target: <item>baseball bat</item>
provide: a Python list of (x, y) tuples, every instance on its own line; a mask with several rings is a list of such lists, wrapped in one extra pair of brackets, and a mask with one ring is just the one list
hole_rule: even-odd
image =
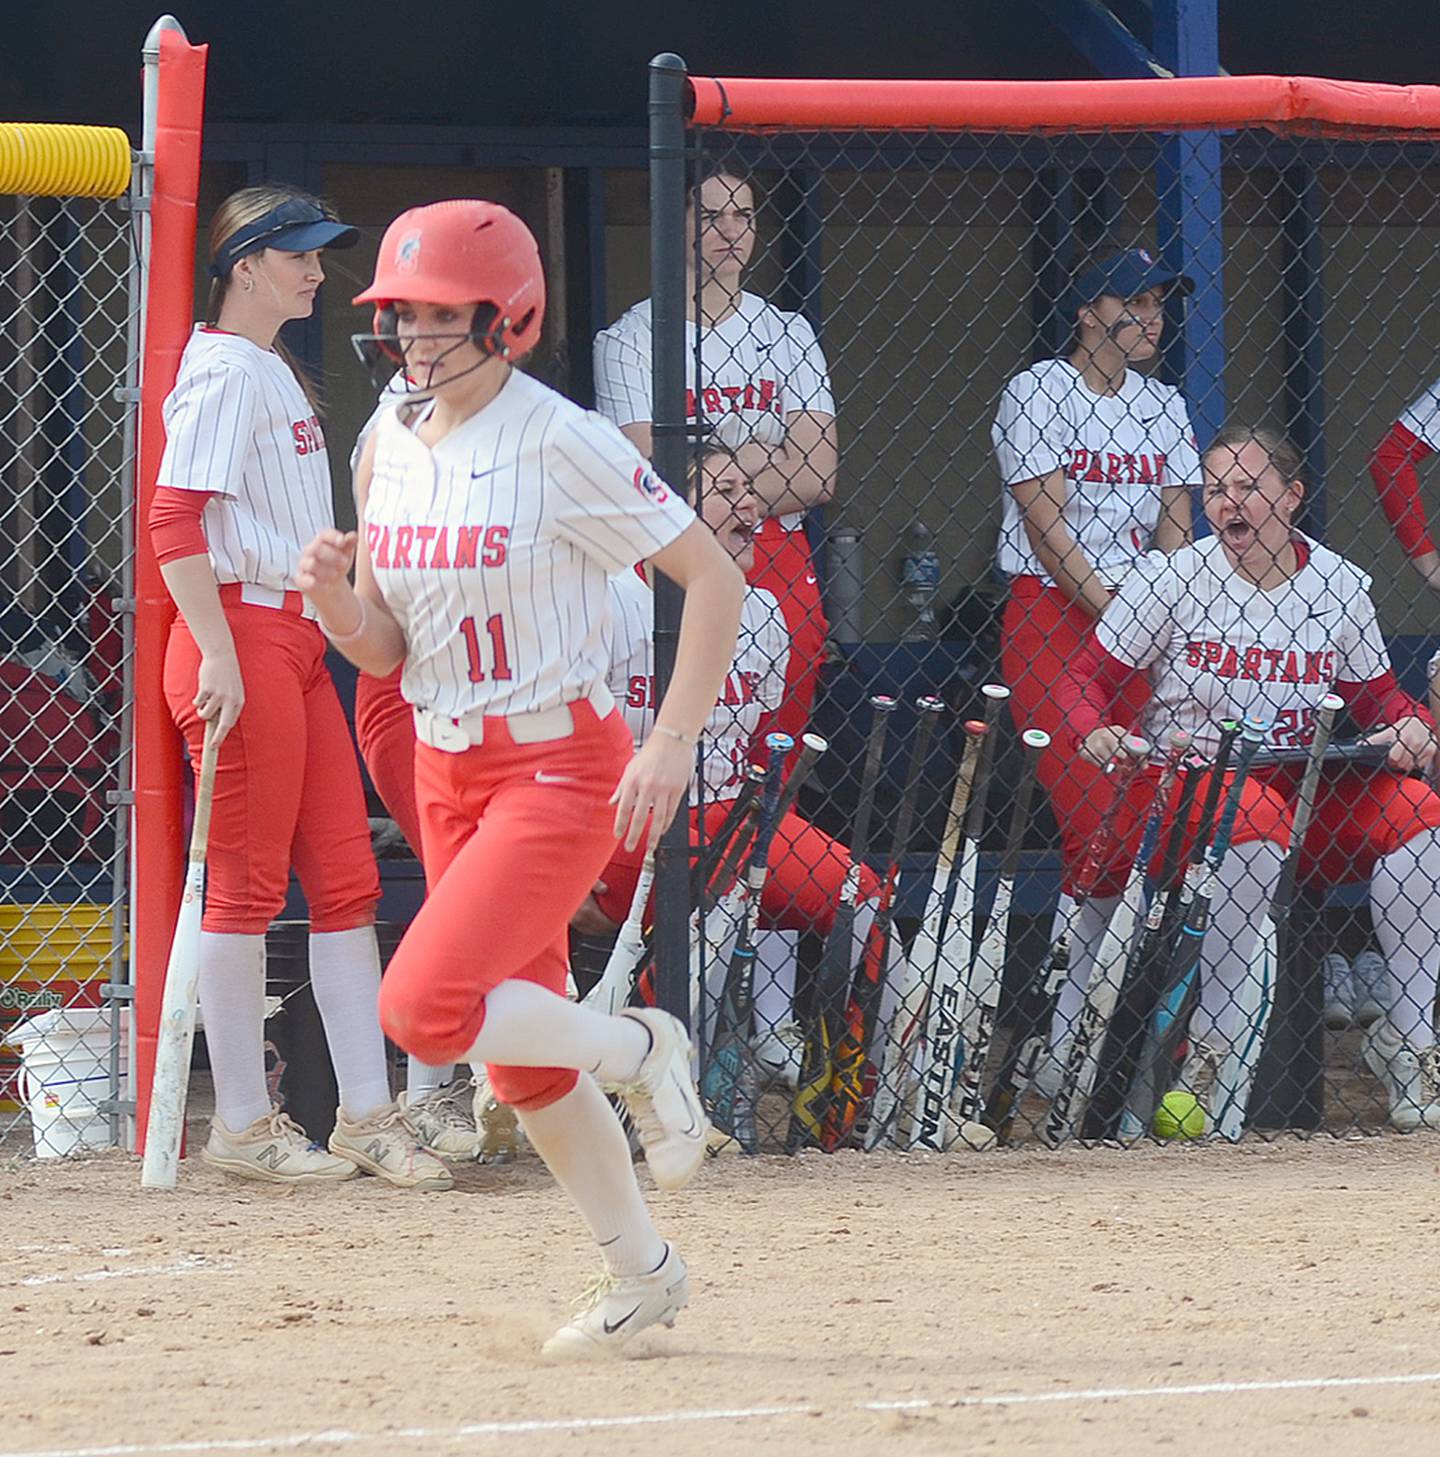
[(759, 900), (766, 878), (770, 846), (780, 814), (780, 791), (785, 762), (794, 744), (789, 734), (775, 733), (766, 737), (769, 760), (761, 793), (757, 830), (747, 862), (732, 951), (726, 971), (702, 1087), (715, 1127), (735, 1137), (744, 1153), (758, 1152), (758, 1134), (755, 1124), (757, 1090), (749, 1086), (754, 1070), (746, 1064), (751, 1030), (754, 949), (753, 935)]
[(886, 980), (885, 975), (901, 863), (911, 837), (919, 793), (935, 724), (946, 707), (941, 700), (924, 696), (916, 702), (918, 718), (911, 758), (894, 826), (885, 881), (855, 982), (847, 1025), (834, 1054), (834, 1070), (825, 1117), (822, 1121), (822, 1147), (834, 1150), (850, 1136), (866, 1100), (865, 1089), (868, 1056)]
[(1169, 947), (1179, 926), (1170, 914), (1170, 892), (1180, 874), (1182, 849), (1200, 779), (1209, 766), (1192, 754), (1182, 768), (1181, 792), (1171, 822), (1157, 880), (1148, 905), (1138, 942), (1125, 965), (1118, 1002), (1113, 1012), (1081, 1133), (1082, 1139), (1100, 1141), (1116, 1137), (1129, 1090), (1136, 1076), (1147, 1026), (1159, 995), (1159, 985), (1169, 958)]
[(1148, 864), (1154, 855), (1170, 789), (1182, 754), (1188, 746), (1188, 737), (1177, 735), (1163, 764), (1144, 823), (1139, 846), (1120, 899), (1107, 923), (1088, 979), (1081, 1011), (1071, 1038), (1061, 1082), (1044, 1122), (1043, 1133), (1046, 1141), (1055, 1146), (1073, 1137), (1082, 1125), (1137, 926)]
[[(1341, 743), (1328, 743), (1319, 759), (1321, 767), (1351, 766), (1356, 767), (1383, 767), (1387, 762), (1392, 745), (1388, 743), (1374, 743), (1364, 740)], [(1309, 766), (1312, 758), (1312, 748), (1264, 748), (1256, 752), (1252, 766), (1255, 770), (1278, 766)]]
[(880, 694), (871, 698), (872, 720), (850, 849), (850, 859), (829, 935), (825, 941), (815, 979), (813, 1003), (805, 1027), (801, 1069), (787, 1135), (787, 1151), (821, 1143), (823, 1104), (834, 1074), (833, 1054), (843, 1030), (842, 1023), (851, 970), (850, 951), (858, 895), (860, 867), (866, 854), (885, 738), (897, 700)]
[(600, 978), (582, 1000), (582, 1004), (607, 1014), (613, 1014), (621, 1009), (628, 1000), (634, 972), (645, 952), (643, 935), (645, 917), (654, 880), (654, 856), (647, 851), (643, 861), (626, 918), (619, 931)]
[(1214, 1091), (1216, 1129), (1227, 1141), (1238, 1141), (1243, 1131), (1255, 1072), (1263, 1047), (1274, 998), (1275, 982), (1289, 939), (1289, 928), (1295, 897), (1299, 860), (1313, 813), (1322, 766), (1325, 761), (1336, 716), (1345, 706), (1339, 695), (1329, 694), (1323, 698), (1291, 822), (1289, 840), (1280, 875), (1238, 995), (1239, 1030), (1221, 1060)]
[(1136, 1072), (1118, 1128), (1121, 1140), (1133, 1140), (1149, 1132), (1155, 1106), (1169, 1084), (1181, 1038), (1188, 1020), (1196, 984), (1177, 963), (1180, 931), (1188, 918), (1214, 833), (1233, 750), (1241, 732), (1239, 722), (1223, 722), (1216, 755), (1209, 769), (1197, 828), (1185, 869), (1167, 895), (1164, 918), (1171, 928), (1166, 939), (1156, 999), (1149, 1016)]
[(1143, 770), (1145, 741), (1134, 737), (1124, 741), (1104, 771), (1113, 778), (1111, 796), (1096, 831), (1090, 840), (1075, 879), (1075, 907), (1060, 929), (1041, 970), (1022, 995), (1016, 1025), (1007, 1053), (992, 1087), (983, 1122), (1004, 1142), (1011, 1140), (1016, 1109), (1030, 1087), (1049, 1043), (1056, 1001), (1068, 975), (1073, 918), (1115, 856), (1120, 842), (1115, 830), (1133, 780)]
[(980, 842), (1001, 714), (1010, 695), (1003, 685), (990, 684), (981, 688), (986, 700), (985, 728), (966, 809), (964, 841), (961, 850), (948, 922), (944, 923), (932, 964), (920, 968), (927, 980), (926, 1061), (924, 1076), (917, 1086), (917, 1111), (911, 1122), (909, 1146), (946, 1152), (962, 1137), (981, 1145), (992, 1140), (988, 1129), (961, 1130), (954, 1122), (952, 1102), (964, 1049), (973, 1037), (977, 1002), (984, 989), (974, 984), (971, 973), (974, 904)]
[(184, 888), (166, 968), (141, 1175), (142, 1188), (174, 1189), (177, 1181), (195, 1025), (207, 847), (219, 747), (215, 719), (206, 723)]
[(966, 739), (961, 764), (957, 773), (920, 928), (900, 968), (897, 990), (897, 1005), (886, 1034), (866, 1147), (873, 1149), (883, 1142), (896, 1142), (899, 1113), (913, 1093), (914, 1083), (923, 1076), (924, 1038), (930, 982), (943, 928), (946, 894), (954, 871), (959, 843), (986, 726), (977, 720), (964, 724)]
[[(1152, 1128), (1156, 1107), (1173, 1080), (1175, 1056), (1198, 985), (1200, 958), (1219, 872), (1228, 853), (1244, 787), (1256, 753), (1270, 727), (1262, 721), (1246, 717), (1239, 730), (1236, 766), (1211, 838), (1201, 857), (1165, 982), (1166, 989), (1155, 1014), (1150, 1035), (1150, 1068), (1148, 1091), (1155, 1103), (1134, 1108), (1144, 1129)], [(1215, 776), (1221, 778), (1221, 763), (1217, 756)]]
[(975, 999), (975, 1013), (969, 1035), (965, 1039), (964, 1060), (958, 1074), (953, 1102), (955, 1118), (960, 1127), (979, 1122), (983, 1111), (983, 1076), (993, 1035), (1003, 981), (1003, 974), (1010, 937), (1010, 911), (1024, 838), (1029, 826), (1039, 760), (1052, 741), (1046, 732), (1032, 729), (1024, 732), (1025, 765), (1015, 797), (995, 895), (986, 930), (976, 954), (976, 980), (983, 983), (983, 993)]

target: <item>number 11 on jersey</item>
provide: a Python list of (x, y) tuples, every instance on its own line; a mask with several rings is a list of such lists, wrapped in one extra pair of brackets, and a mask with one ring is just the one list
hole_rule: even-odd
[[(474, 684), (488, 680), (507, 681), (512, 679), (513, 674), (509, 663), (504, 621), (502, 614), (494, 614), (485, 620), (482, 628), (477, 628), (476, 619), (472, 616), (461, 619), (460, 630), (465, 640), (468, 664), (468, 680)], [(487, 675), (485, 655), (482, 651), (481, 636), (482, 631), (488, 643), (491, 666)]]

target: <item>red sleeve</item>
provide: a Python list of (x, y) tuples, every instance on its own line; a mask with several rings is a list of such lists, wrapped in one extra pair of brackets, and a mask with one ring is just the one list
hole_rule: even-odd
[(1433, 453), (1430, 447), (1398, 420), (1378, 447), (1370, 464), (1370, 471), (1382, 508), (1406, 554), (1411, 557), (1436, 550), (1421, 501), (1416, 465)]
[(1428, 709), (1399, 687), (1393, 671), (1389, 671), (1367, 682), (1337, 681), (1334, 690), (1344, 700), (1351, 715), (1363, 731), (1392, 724), (1403, 717), (1416, 716), (1434, 728), (1434, 720)]
[(1105, 725), (1112, 705), (1121, 691), (1140, 670), (1116, 658), (1101, 646), (1096, 635), (1091, 633), (1052, 690), (1057, 705), (1061, 710), (1077, 744), (1096, 729)]
[(202, 524), (202, 516), (206, 503), (217, 493), (213, 492), (157, 486), (153, 497), (148, 519), (151, 541), (158, 560), (163, 565), (178, 559), (207, 553), (208, 547)]

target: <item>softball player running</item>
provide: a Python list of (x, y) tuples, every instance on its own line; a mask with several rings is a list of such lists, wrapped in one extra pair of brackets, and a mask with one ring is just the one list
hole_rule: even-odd
[[(340, 707), (323, 661), (325, 642), (297, 588), (295, 570), (303, 545), (332, 522), (330, 478), (321, 421), (275, 336), (284, 321), (309, 317), (323, 276), (321, 249), (352, 245), (357, 235), (305, 194), (268, 186), (236, 192), (219, 207), (210, 232), (211, 322), (195, 328), (164, 410), (167, 439), (150, 519), (152, 540), (178, 611), (163, 664), (165, 696), (197, 767), (206, 723), (214, 719), (222, 736), (210, 836), (199, 992), (216, 1095), (216, 1114), (203, 1159), (228, 1173), (277, 1183), (344, 1179), (364, 1169), (401, 1186), (449, 1188), (451, 1177), (405, 1130), (392, 1100), (377, 1008), (380, 968), (373, 921), (378, 889), (358, 768)], [(304, 888), (311, 915), (309, 968), (340, 1090), (341, 1104), (329, 1151), (316, 1147), (269, 1101), (263, 1048), (265, 931), (283, 905), (292, 864)]]
[[(808, 723), (824, 659), (827, 624), (804, 524), (804, 512), (832, 499), (837, 463), (835, 409), (825, 360), (811, 325), (801, 314), (782, 311), (741, 288), (741, 275), (755, 248), (755, 189), (747, 178), (728, 168), (702, 178), (697, 213), (693, 197), (687, 212), (687, 417), (704, 436), (736, 449), (763, 507), (766, 521), (754, 541), (755, 561), (748, 574), (751, 584), (773, 593), (790, 639), (786, 698), (774, 725), (799, 740)], [(594, 362), (597, 409), (615, 423), (646, 457), (651, 451), (651, 303), (645, 299), (596, 336)], [(703, 358), (701, 380), (694, 379), (696, 284), (694, 230), (700, 233), (700, 345)]]
[[(1277, 431), (1240, 426), (1224, 429), (1204, 455), (1204, 510), (1215, 535), (1171, 556), (1150, 556), (1127, 577), (1056, 693), (1068, 731), (1064, 752), (1097, 769), (1089, 789), (1078, 793), (1063, 775), (1056, 792), (1057, 818), (1073, 820), (1077, 839), (1093, 834), (1108, 797), (1097, 774), (1128, 730), (1109, 719), (1108, 704), (1137, 676), (1153, 689), (1141, 731), (1154, 744), (1183, 729), (1202, 752), (1214, 751), (1220, 721), (1251, 715), (1269, 723), (1274, 745), (1305, 745), (1323, 696), (1336, 692), (1375, 741), (1392, 743), (1386, 773), (1348, 769), (1322, 779), (1300, 866), (1301, 877), (1334, 883), (1370, 878), (1374, 928), (1395, 984), (1395, 1005), (1365, 1036), (1364, 1059), (1386, 1088), (1392, 1125), (1440, 1127), (1433, 1073), (1436, 975), (1440, 960), (1440, 796), (1409, 772), (1427, 769), (1437, 755), (1433, 719), (1396, 684), (1369, 591), (1370, 579), (1359, 568), (1294, 530), (1292, 522), (1303, 496), (1298, 453)], [(1279, 875), (1296, 775), (1262, 769), (1244, 784), (1231, 852), (1224, 861), (1202, 954), (1200, 1002), (1190, 1035), (1212, 1065), (1230, 1044), (1252, 947)], [(1082, 987), (1119, 888), (1113, 883), (1083, 905), (1079, 943)], [(1135, 853), (1138, 829), (1116, 861), (1128, 866)]]
[[(772, 728), (784, 695), (787, 641), (769, 592), (751, 585), (746, 591), (735, 658), (706, 726), (702, 764), (707, 838), (711, 838), (741, 786), (745, 769)], [(849, 850), (791, 810), (777, 825), (760, 905), (761, 929), (829, 933), (850, 859)], [(636, 571), (613, 578), (610, 585), (614, 632), (608, 683), (637, 745), (643, 742), (656, 715), (653, 663), (653, 596), (648, 576)], [(752, 566), (759, 504), (734, 452), (714, 445), (702, 455), (697, 474), (700, 515), (743, 572)], [(587, 934), (613, 934), (629, 909), (643, 856), (621, 846), (612, 857), (573, 923)], [(771, 1030), (792, 1023), (793, 975), (763, 978), (755, 988), (755, 1020), (761, 1044), (774, 1051)], [(853, 964), (857, 964), (873, 919), (880, 879), (862, 864)], [(692, 832), (698, 832), (698, 810), (692, 810)]]
[[(403, 661), (403, 693), (415, 708), (417, 794), (428, 895), (390, 965), (381, 992), (381, 1022), (397, 1043), (430, 1064), (479, 1060), (595, 1236), (605, 1268), (579, 1313), (545, 1344), (548, 1356), (580, 1358), (622, 1350), (640, 1329), (673, 1321), (689, 1297), (682, 1258), (659, 1236), (639, 1194), (626, 1137), (600, 1086), (615, 1087), (625, 1099), (656, 1182), (669, 1189), (687, 1183), (704, 1159), (706, 1123), (689, 1070), (690, 1042), (678, 1020), (650, 1008), (608, 1016), (566, 1001), (568, 921), (611, 855), (617, 838), (654, 843), (685, 795), (695, 744), (732, 659), (744, 581), (711, 534), (614, 428), (512, 367), (540, 338), (544, 279), (534, 238), (519, 219), (492, 202), (453, 199), (402, 213), (383, 236), (373, 284), (356, 299), (376, 305), (375, 342), (390, 350), (425, 396), (401, 402), (375, 426), (360, 467), (361, 535), (323, 531), (303, 555), (300, 579), (327, 632), (359, 668), (382, 677)], [(637, 755), (607, 687), (607, 576), (649, 558), (687, 590), (675, 675), (650, 737)]]
[[(1002, 630), (1002, 667), (1017, 727), (1043, 729), (1057, 746), (1066, 732), (1053, 691), (1125, 574), (1150, 549), (1173, 551), (1191, 539), (1191, 489), (1201, 478), (1193, 431), (1180, 391), (1139, 370), (1159, 353), (1165, 297), (1194, 288), (1190, 279), (1162, 267), (1141, 247), (1111, 254), (1078, 271), (1068, 294), (1074, 335), (1068, 355), (1034, 365), (1007, 382), (991, 434), (1004, 490), (997, 566), (1010, 582)], [(1137, 678), (1115, 710), (1120, 722), (1135, 723), (1144, 707), (1147, 687)], [(1058, 999), (1066, 1027), (1074, 1024), (1084, 990), (1073, 969)], [(1054, 746), (1040, 759), (1039, 780), (1054, 799), (1065, 760)], [(1067, 862), (1078, 865), (1084, 844), (1062, 817), (1059, 824)], [(1068, 894), (1060, 897), (1055, 936), (1074, 916), (1075, 904)]]

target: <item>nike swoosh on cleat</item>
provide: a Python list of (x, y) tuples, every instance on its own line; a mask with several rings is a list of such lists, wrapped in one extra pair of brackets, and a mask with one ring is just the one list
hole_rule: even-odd
[(635, 1316), (642, 1307), (638, 1304), (628, 1313), (613, 1324), (607, 1320), (602, 1321), (602, 1327), (607, 1335), (615, 1333)]

